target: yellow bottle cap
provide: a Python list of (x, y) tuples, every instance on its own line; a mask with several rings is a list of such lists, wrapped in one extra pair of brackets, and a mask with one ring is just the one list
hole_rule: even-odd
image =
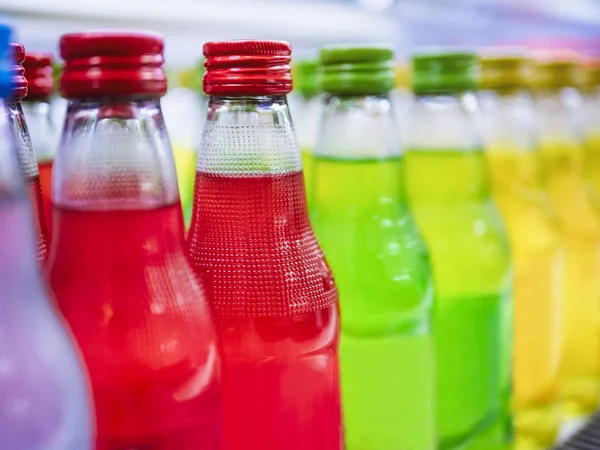
[(480, 89), (516, 89), (530, 86), (529, 85), (532, 73), (532, 63), (530, 59), (521, 55), (486, 55), (480, 56)]
[(532, 87), (537, 88), (546, 88), (581, 87), (583, 80), (583, 73), (580, 60), (575, 55), (569, 54), (561, 54), (549, 58), (536, 61), (534, 73), (532, 79)]
[(592, 58), (589, 58), (583, 61), (582, 67), (583, 69), (583, 84), (587, 87), (591, 87), (600, 86), (600, 57), (596, 57)]

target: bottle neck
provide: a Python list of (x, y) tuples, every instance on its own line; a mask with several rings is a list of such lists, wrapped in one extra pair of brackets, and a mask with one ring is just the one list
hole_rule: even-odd
[(326, 95), (321, 126), (315, 151), (315, 156), (319, 158), (328, 158), (346, 160), (379, 160), (401, 156), (402, 152), (397, 130), (397, 123), (394, 112), (393, 104), (388, 94), (373, 96), (346, 96)]
[(404, 131), (406, 158), (406, 168), (407, 190), (410, 203), (414, 206), (424, 203), (431, 203), (441, 208), (452, 208), (456, 203), (485, 201), (489, 196), (489, 182), (481, 132), (482, 126), (478, 103), (474, 93), (468, 93), (418, 96), (413, 100), (408, 114)]
[(325, 99), (321, 126), (315, 151), (314, 178), (315, 208), (319, 210), (360, 209), (378, 209), (405, 203), (404, 180), (402, 152), (392, 101), (388, 95), (366, 96), (342, 96), (328, 95)]
[(269, 176), (300, 172), (302, 168), (299, 149), (286, 98), (283, 94), (273, 96), (243, 97), (211, 97), (208, 108), (208, 116), (197, 161), (197, 171), (200, 173), (234, 177), (254, 177)]
[(496, 91), (491, 90), (480, 92), (478, 97), (480, 102), (482, 114), (483, 133), (487, 152), (494, 152), (498, 151), (507, 152), (533, 153), (536, 148), (536, 129), (534, 107), (532, 96), (528, 90), (520, 89)]
[(18, 138), (13, 132), (14, 121), (10, 107), (4, 100), (0, 99), (0, 194), (3, 199), (24, 196), (25, 190), (25, 186), (19, 163), (19, 150), (17, 146)]
[(596, 85), (587, 88), (583, 93), (583, 101), (586, 125), (586, 133), (589, 138), (600, 139), (600, 85)]
[(322, 118), (323, 104), (323, 100), (321, 96), (316, 95), (309, 97), (302, 97), (297, 100), (294, 111), (294, 125), (297, 132), (301, 153), (313, 154)]
[(419, 149), (454, 150), (466, 151), (473, 150), (479, 151), (483, 145), (478, 101), (473, 92), (419, 95), (414, 97), (408, 111), (403, 135), (405, 151), (415, 151)]
[(122, 99), (106, 99), (90, 101), (73, 100), (69, 101), (62, 139), (54, 166), (52, 195), (54, 204), (66, 208), (85, 210), (136, 210), (151, 209), (178, 203), (179, 199), (174, 161), (158, 98), (144, 100)]
[(27, 124), (31, 141), (39, 163), (52, 161), (56, 152), (59, 137), (58, 128), (53, 122), (51, 115), (50, 98), (40, 98), (42, 99), (27, 100), (22, 102), (22, 108)]
[(17, 143), (19, 138), (12, 132), (11, 128), (14, 124), (8, 106), (4, 101), (0, 100), (0, 222), (2, 230), (0, 237), (0, 285), (14, 281), (14, 276), (37, 272), (37, 264), (35, 258), (35, 245), (32, 212), (26, 188), (19, 163)]
[(19, 164), (24, 177), (27, 181), (39, 176), (36, 156), (33, 148), (28, 129), (23, 112), (22, 105), (20, 100), (14, 100), (6, 103), (6, 107), (9, 124), (13, 131), (15, 139), (15, 143), (17, 151)]
[(568, 143), (579, 145), (583, 140), (585, 124), (583, 102), (581, 93), (578, 89), (571, 87), (562, 87), (564, 88), (544, 89), (539, 89), (534, 92), (536, 115), (540, 140), (543, 145), (555, 143), (555, 144)]

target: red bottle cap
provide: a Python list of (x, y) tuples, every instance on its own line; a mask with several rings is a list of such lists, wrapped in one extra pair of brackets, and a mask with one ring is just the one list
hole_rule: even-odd
[(290, 67), (291, 53), (291, 47), (289, 43), (281, 41), (240, 40), (235, 41), (207, 42), (203, 48), (206, 71), (203, 80), (204, 92), (208, 95), (255, 96), (259, 95), (288, 94), (292, 89), (292, 79)]
[(28, 91), (26, 100), (34, 100), (46, 98), (52, 95), (54, 91), (53, 80), (53, 69), (52, 65), (53, 61), (51, 54), (42, 52), (27, 52), (23, 64), (25, 71), (25, 75), (28, 85)]
[(63, 35), (60, 40), (60, 53), (65, 62), (60, 82), (61, 93), (66, 98), (92, 98), (120, 96), (135, 97), (155, 97), (165, 95), (167, 88), (167, 81), (163, 66), (163, 54), (164, 44), (161, 36), (153, 33), (119, 32), (89, 32)]
[(13, 89), (11, 98), (14, 100), (19, 100), (26, 96), (28, 92), (28, 84), (24, 74), (24, 69), (22, 64), (25, 58), (25, 50), (23, 45), (15, 43), (10, 43), (10, 50), (13, 54), (14, 64), (11, 69)]

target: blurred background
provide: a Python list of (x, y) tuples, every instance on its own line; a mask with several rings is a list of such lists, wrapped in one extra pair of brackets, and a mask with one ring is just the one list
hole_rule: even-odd
[(154, 30), (164, 35), (167, 43), (166, 56), (168, 65), (175, 69), (193, 65), (201, 55), (202, 43), (208, 40), (247, 38), (283, 39), (292, 42), (295, 57), (312, 56), (321, 44), (336, 42), (386, 41), (394, 43), (399, 57), (406, 56), (415, 46), (432, 45), (485, 46), (494, 45), (520, 45), (538, 48), (569, 48), (588, 53), (600, 53), (600, 0), (312, 0), (104, 0), (100, 2), (81, 0), (0, 0), (0, 14), (16, 27), (18, 40), (29, 49), (56, 52), (56, 41), (62, 33), (92, 28), (130, 28)]
[[(329, 43), (385, 42), (394, 44), (399, 69), (415, 50), (422, 47), (439, 46), (465, 47), (477, 50), (490, 47), (510, 46), (542, 51), (570, 50), (585, 56), (600, 56), (600, 0), (210, 0), (0, 0), (0, 21), (10, 23), (16, 31), (15, 39), (29, 51), (50, 51), (59, 61), (57, 43), (62, 34), (75, 31), (122, 28), (154, 31), (164, 35), (166, 44), (165, 53), (167, 73), (169, 77), (169, 93), (161, 102), (173, 147), (186, 223), (190, 220), (195, 171), (196, 149), (203, 123), (205, 103), (198, 94), (201, 88), (201, 60), (203, 43), (210, 40), (245, 39), (277, 39), (291, 41), (294, 59), (315, 58), (319, 47)], [(316, 122), (310, 126), (298, 127), (301, 147), (305, 129), (308, 136), (314, 138)], [(567, 425), (560, 438), (568, 436), (584, 422)], [(56, 124), (62, 124), (63, 104), (57, 110)], [(407, 81), (398, 70), (398, 88)], [(304, 124), (300, 115), (294, 116), (295, 125)], [(291, 95), (292, 109), (295, 100)]]

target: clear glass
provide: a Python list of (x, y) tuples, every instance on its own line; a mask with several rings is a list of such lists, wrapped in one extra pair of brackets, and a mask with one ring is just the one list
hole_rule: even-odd
[(37, 159), (43, 202), (44, 217), (49, 236), (51, 236), (51, 220), (52, 216), (51, 201), (52, 171), (53, 160), (57, 149), (58, 141), (60, 135), (58, 126), (52, 120), (50, 101), (49, 99), (41, 99), (43, 100), (25, 101), (21, 104), (31, 140)]
[[(53, 123), (57, 125), (60, 130), (64, 123), (65, 119), (68, 101), (57, 93), (55, 93), (50, 99), (50, 106), (51, 110), (50, 113)], [(60, 133), (58, 139), (60, 140)]]
[(70, 101), (60, 147), (55, 162), (53, 185), (53, 235), (48, 265), (49, 278), (59, 306), (79, 343), (90, 372), (98, 426), (96, 450), (151, 449), (197, 450), (199, 441), (208, 450), (221, 450), (221, 399), (219, 347), (211, 308), (189, 262), (185, 247), (183, 222), (174, 162), (158, 99), (136, 101), (115, 99), (94, 102)]
[(43, 197), (36, 156), (31, 143), (29, 132), (20, 101), (6, 103), (6, 108), (9, 124), (12, 129), (17, 148), (19, 161), (22, 173), (26, 181), (30, 197), (30, 201), (34, 208), (37, 240), (37, 258), (40, 263), (46, 260), (48, 241), (49, 237), (45, 221), (44, 206), (44, 197)]
[(194, 186), (197, 151), (202, 132), (202, 127), (197, 125), (203, 123), (206, 113), (205, 99), (201, 97), (195, 92), (184, 87), (178, 87), (170, 90), (161, 100), (162, 107), (173, 150), (178, 179), (179, 188), (184, 217), (186, 224), (190, 224), (193, 202)]
[(457, 94), (416, 96), (407, 112), (405, 128), (403, 132), (405, 155), (407, 196), (416, 221), (429, 249), (433, 268), (436, 294), (434, 313), (437, 379), (437, 422), (441, 449), (460, 448), (475, 438), (476, 448), (492, 449), (502, 446), (508, 434), (512, 345), (511, 340), (512, 328), (511, 267), (508, 239), (490, 193), (489, 177), (479, 128), (481, 124), (476, 96), (471, 93)]
[(539, 153), (542, 163), (542, 177), (558, 219), (559, 227), (565, 247), (564, 305), (562, 318), (563, 340), (561, 372), (561, 394), (568, 416), (584, 416), (592, 413), (597, 407), (600, 394), (600, 359), (596, 355), (600, 354), (600, 260), (600, 218), (584, 179), (584, 137), (582, 100), (579, 92), (571, 87), (562, 89), (538, 91), (535, 96), (537, 117), (539, 128)]
[(560, 425), (559, 368), (561, 357), (563, 295), (562, 291), (564, 255), (556, 218), (551, 208), (548, 194), (542, 184), (540, 159), (537, 151), (534, 100), (529, 92), (521, 90), (500, 91), (483, 91), (479, 96), (482, 109), (486, 152), (491, 178), (492, 193), (503, 217), (509, 237), (515, 269), (514, 292), (514, 347), (513, 376), (515, 424), (517, 433), (517, 448), (544, 450), (554, 444)]
[(406, 116), (412, 102), (413, 94), (410, 90), (403, 87), (397, 87), (392, 91), (391, 95), (392, 103), (393, 103), (401, 134), (405, 126), (407, 118)]
[(333, 270), (340, 290), (342, 314), (342, 330), (340, 351), (346, 444), (348, 450), (437, 449), (437, 435), (435, 421), (435, 373), (432, 329), (433, 281), (427, 250), (419, 234), (407, 203), (404, 185), (404, 162), (391, 100), (388, 96), (356, 97), (328, 96), (326, 102), (314, 158), (313, 202), (311, 206), (311, 220)]
[(86, 381), (78, 353), (55, 309), (36, 263), (36, 246), (31, 206), (19, 165), (14, 137), (7, 121), (6, 106), (2, 101), (0, 119), (0, 230), (0, 299), (0, 440), (2, 448), (13, 450), (92, 450), (93, 419)]
[(224, 377), (224, 450), (330, 450), (343, 448), (338, 364), (339, 317), (335, 282), (311, 227), (308, 216), (300, 153), (285, 97), (281, 96), (258, 97), (211, 97), (198, 160), (194, 208), (188, 239), (190, 255), (216, 309), (223, 343)]
[(303, 170), (309, 205), (313, 197), (312, 191), (313, 185), (313, 156), (320, 124), (322, 118), (323, 100), (322, 96), (318, 95), (314, 96), (308, 96), (298, 95), (293, 110), (294, 123), (297, 133), (302, 160)]

